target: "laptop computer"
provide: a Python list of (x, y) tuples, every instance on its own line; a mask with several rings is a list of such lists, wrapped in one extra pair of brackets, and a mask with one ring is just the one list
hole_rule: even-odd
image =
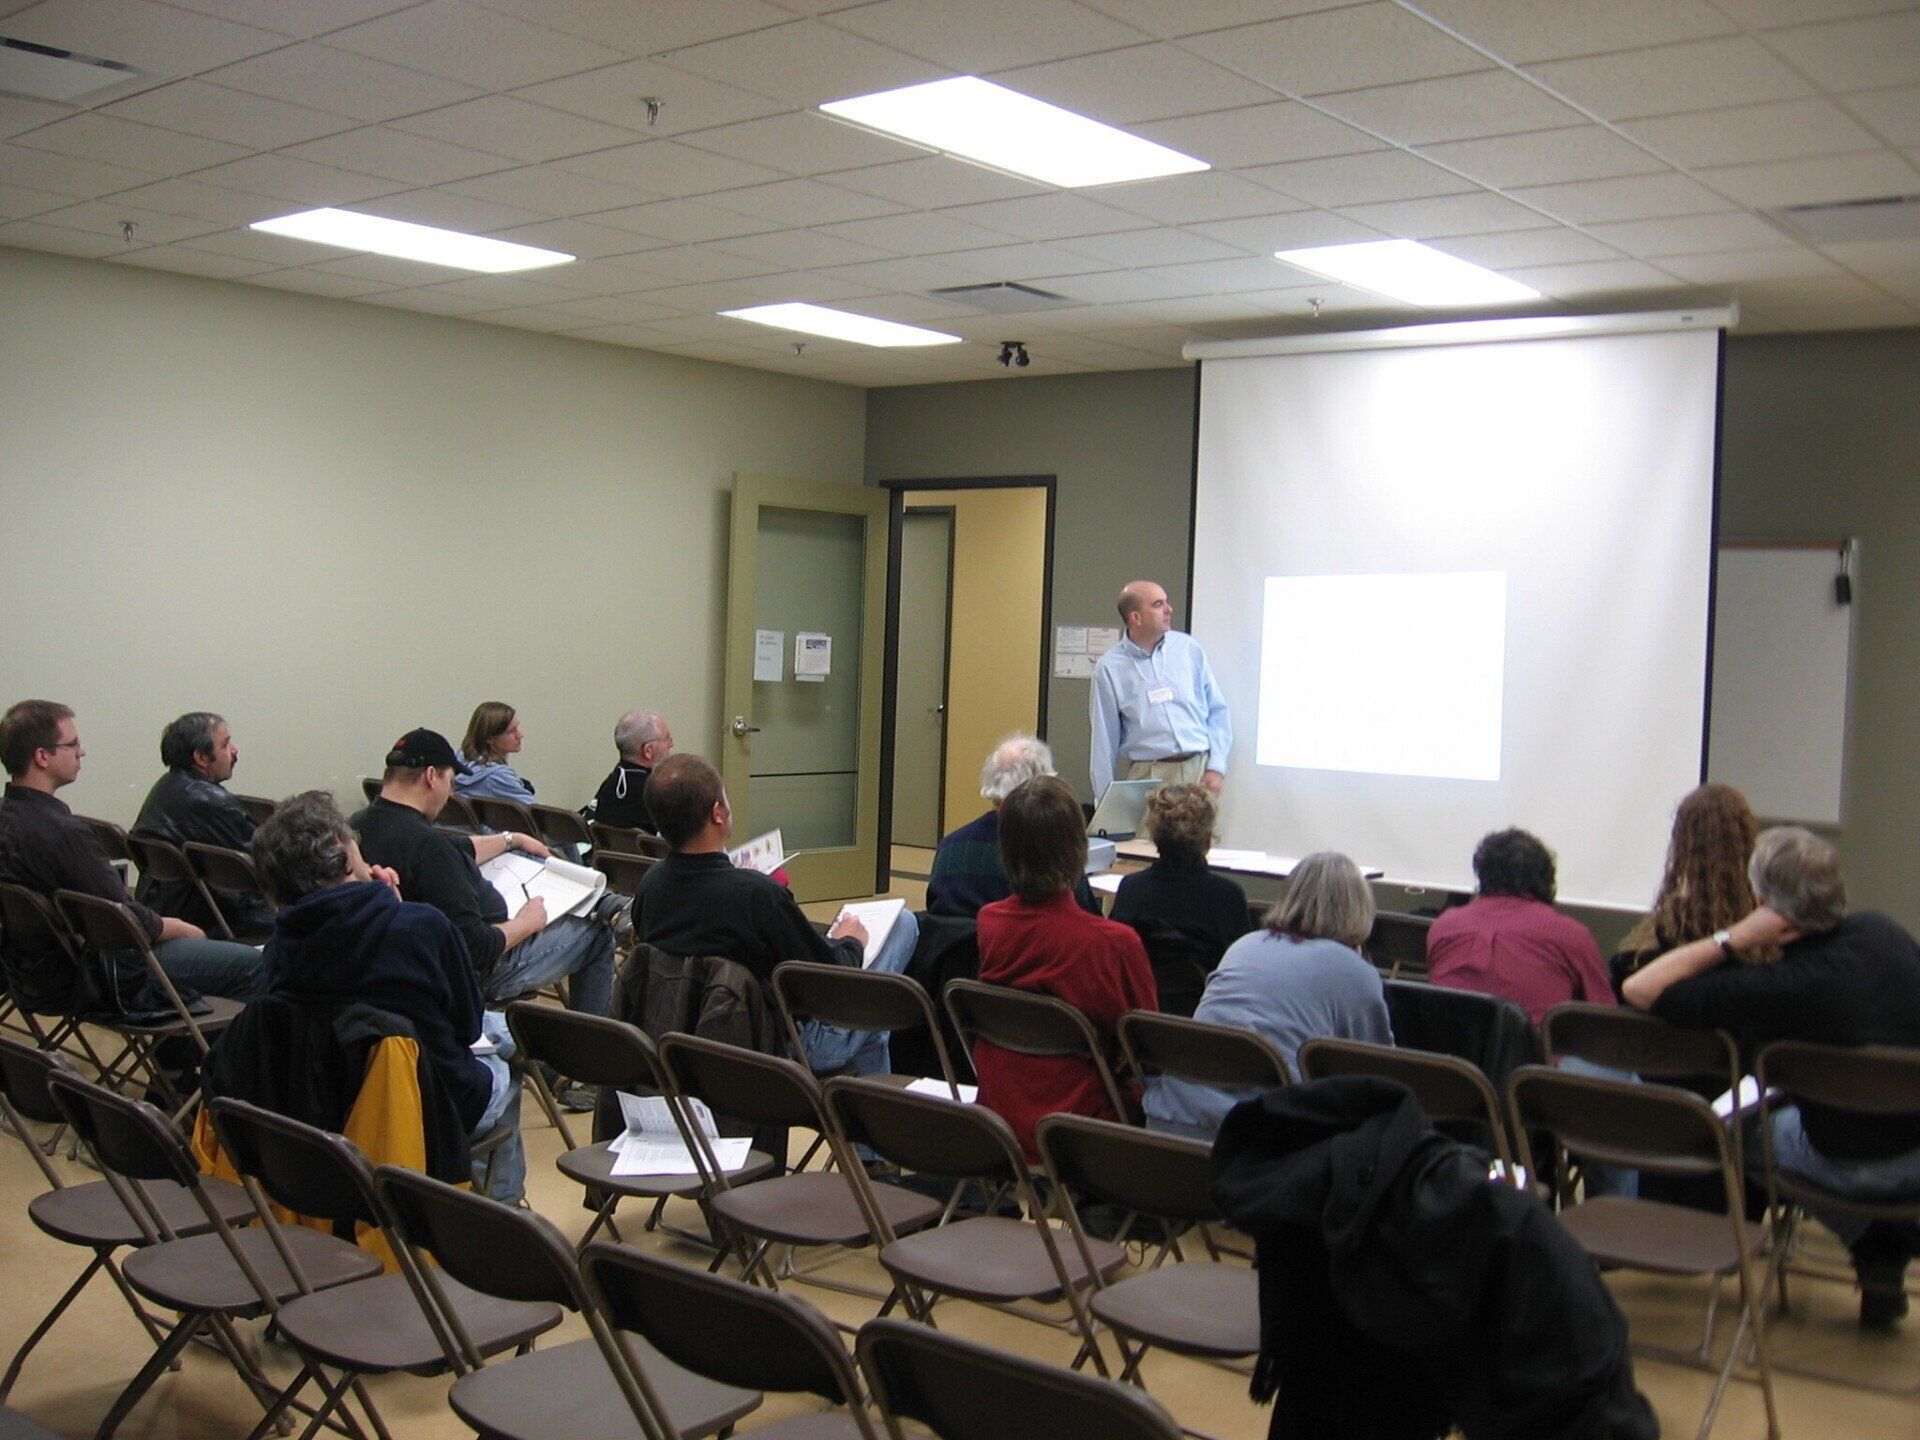
[(1157, 778), (1114, 780), (1106, 789), (1088, 825), (1088, 835), (1115, 840), (1131, 839), (1139, 831), (1150, 793), (1163, 782)]

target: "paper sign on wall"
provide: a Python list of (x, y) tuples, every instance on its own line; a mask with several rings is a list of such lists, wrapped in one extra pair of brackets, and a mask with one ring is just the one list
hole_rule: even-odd
[(1096, 661), (1119, 642), (1121, 632), (1119, 627), (1088, 627), (1086, 653)]
[(1056, 630), (1053, 675), (1059, 678), (1091, 679), (1100, 656), (1117, 644), (1120, 632), (1117, 627), (1058, 626)]
[(797, 681), (823, 683), (831, 672), (831, 638), (829, 634), (814, 632), (796, 632), (794, 642), (794, 676)]
[(757, 682), (779, 682), (784, 678), (783, 665), (783, 648), (785, 635), (783, 631), (756, 629), (753, 679)]

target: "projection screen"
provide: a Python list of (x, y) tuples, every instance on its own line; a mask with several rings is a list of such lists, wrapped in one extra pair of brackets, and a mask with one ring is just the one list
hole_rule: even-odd
[(1231, 707), (1236, 739), (1222, 811), (1222, 845), (1296, 855), (1332, 847), (1385, 870), (1388, 880), (1472, 888), (1471, 852), (1483, 833), (1512, 824), (1535, 831), (1557, 852), (1562, 900), (1629, 906), (1649, 904), (1659, 879), (1672, 807), (1701, 777), (1707, 695), (1721, 330), (1713, 328), (1203, 359), (1197, 445), (1192, 620)]

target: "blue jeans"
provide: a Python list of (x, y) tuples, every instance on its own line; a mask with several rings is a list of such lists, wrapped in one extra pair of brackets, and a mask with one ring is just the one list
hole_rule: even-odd
[[(832, 1074), (850, 1066), (855, 1075), (886, 1074), (890, 1068), (889, 1032), (852, 1030), (807, 1019), (799, 1027), (809, 1067), (818, 1074)], [(918, 923), (912, 911), (903, 910), (868, 970), (897, 974), (904, 970), (917, 947)]]
[(534, 992), (569, 977), (569, 1009), (603, 1016), (608, 1014), (612, 998), (614, 938), (606, 925), (582, 916), (566, 916), (506, 951), (482, 984), (482, 993), (489, 1003), (502, 1003)]
[(245, 1002), (257, 996), (263, 983), (263, 952), (251, 946), (223, 940), (179, 938), (152, 947), (162, 969), (176, 985), (186, 985), (203, 994)]
[[(526, 1161), (519, 1117), (522, 1089), (518, 1075), (508, 1063), (514, 1052), (514, 1044), (502, 1013), (489, 1010), (483, 1013), (483, 1033), (501, 1047), (494, 1055), (479, 1057), (492, 1075), (492, 1091), (487, 1109), (470, 1134), (470, 1140), (477, 1141), (503, 1122), (511, 1128), (508, 1136), (495, 1153), (493, 1163), (493, 1184), (487, 1191), (491, 1198), (515, 1205), (524, 1195)], [(472, 1169), (472, 1182), (477, 1190), (482, 1184), (487, 1166), (486, 1157), (475, 1157)]]
[[(1639, 1190), (1639, 1172), (1631, 1168), (1589, 1161), (1581, 1164), (1586, 1198), (1591, 1199), (1606, 1196), (1635, 1198)], [(1557, 1066), (1568, 1073), (1612, 1080), (1638, 1083), (1639, 1077), (1632, 1073), (1593, 1063), (1576, 1056), (1567, 1055), (1559, 1058)]]
[[(1775, 1111), (1771, 1119), (1776, 1164), (1782, 1170), (1791, 1172), (1820, 1187), (1865, 1202), (1900, 1202), (1920, 1196), (1920, 1149), (1884, 1159), (1856, 1160), (1829, 1158), (1815, 1149), (1806, 1135), (1798, 1107), (1788, 1107)], [(1850, 1248), (1858, 1244), (1872, 1223), (1870, 1217), (1808, 1206), (1812, 1214)], [(1750, 1148), (1750, 1169), (1759, 1170), (1763, 1164), (1757, 1145)]]

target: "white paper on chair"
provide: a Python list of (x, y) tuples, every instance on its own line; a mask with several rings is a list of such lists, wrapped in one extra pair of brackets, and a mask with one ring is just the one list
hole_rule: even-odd
[(1742, 1078), (1737, 1089), (1723, 1093), (1713, 1101), (1711, 1107), (1715, 1115), (1724, 1120), (1731, 1118), (1736, 1110), (1746, 1111), (1759, 1109), (1763, 1104), (1778, 1097), (1782, 1092), (1769, 1086), (1763, 1097), (1755, 1077), (1750, 1075)]
[(944, 1099), (953, 1099), (957, 1089), (959, 1100), (964, 1103), (977, 1103), (978, 1087), (974, 1085), (957, 1084), (950, 1089), (946, 1081), (935, 1077), (921, 1077), (912, 1081), (905, 1087), (908, 1092), (933, 1096)]
[[(611, 1174), (620, 1177), (648, 1175), (695, 1176), (701, 1171), (679, 1130), (665, 1097), (641, 1097), (617, 1091), (626, 1130), (607, 1144), (615, 1158)], [(750, 1138), (718, 1138), (714, 1118), (709, 1108), (697, 1098), (685, 1101), (691, 1120), (703, 1130), (723, 1171), (737, 1171), (746, 1165), (751, 1147)]]

